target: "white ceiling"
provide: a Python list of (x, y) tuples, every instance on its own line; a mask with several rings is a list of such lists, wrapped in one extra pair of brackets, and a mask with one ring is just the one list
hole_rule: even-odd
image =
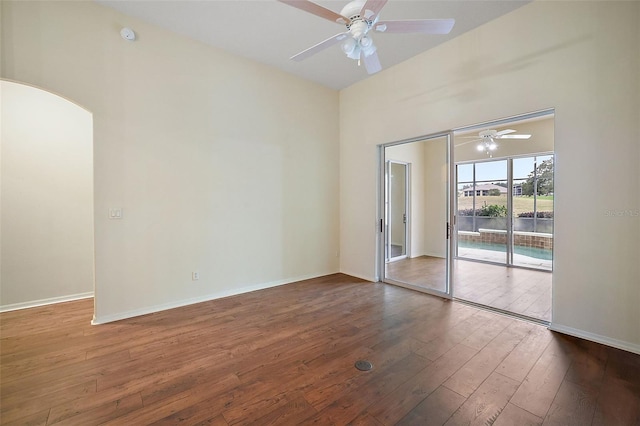
[[(341, 51), (339, 45), (333, 46), (301, 62), (288, 60), (291, 56), (331, 36), (344, 31), (345, 27), (273, 0), (95, 0), (99, 3), (129, 15), (208, 44), (280, 69), (334, 89), (341, 89), (368, 77), (364, 66), (358, 67), (357, 62), (347, 58)], [(450, 35), (396, 34), (373, 33), (383, 69), (390, 67), (526, 4), (529, 0), (502, 0), (494, 1), (474, 0), (422, 1), (390, 0), (380, 14), (382, 20), (454, 18), (456, 23)], [(338, 13), (348, 1), (321, 0), (315, 2)], [(141, 42), (145, 34), (139, 34)]]

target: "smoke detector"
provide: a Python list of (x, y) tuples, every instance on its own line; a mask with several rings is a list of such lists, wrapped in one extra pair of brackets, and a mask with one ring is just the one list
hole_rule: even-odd
[(121, 29), (120, 34), (124, 40), (133, 41), (136, 39), (136, 35), (134, 31), (131, 29), (126, 27)]

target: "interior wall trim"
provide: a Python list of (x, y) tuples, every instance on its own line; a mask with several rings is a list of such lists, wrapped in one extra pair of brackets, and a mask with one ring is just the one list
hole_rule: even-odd
[(89, 298), (94, 298), (94, 292), (87, 292), (85, 293), (81, 293), (70, 295), (37, 300), (5, 305), (0, 305), (0, 312), (6, 312), (42, 306), (66, 302)]
[(552, 323), (548, 326), (551, 331), (557, 332), (603, 344), (612, 347), (630, 352), (640, 355), (640, 344), (620, 340), (570, 327)]
[(362, 274), (353, 273), (346, 270), (341, 269), (339, 273), (346, 275), (366, 281), (369, 283), (373, 283), (382, 282), (380, 278), (376, 276), (366, 276)]

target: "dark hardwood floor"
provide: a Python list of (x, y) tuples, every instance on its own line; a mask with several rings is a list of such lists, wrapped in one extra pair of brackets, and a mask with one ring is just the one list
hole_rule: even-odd
[[(640, 425), (640, 356), (579, 339), (553, 333), (540, 326), (394, 286), (368, 282), (342, 275), (334, 275), (98, 326), (91, 326), (92, 300), (86, 300), (0, 314), (0, 423), (4, 425), (143, 425), (147, 424), (228, 425), (246, 424), (431, 425)], [(373, 362), (373, 370), (362, 372), (353, 367), (360, 358)]]

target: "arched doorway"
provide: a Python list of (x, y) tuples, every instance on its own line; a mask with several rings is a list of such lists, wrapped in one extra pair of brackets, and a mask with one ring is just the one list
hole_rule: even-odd
[(0, 310), (6, 311), (94, 296), (93, 146), (93, 118), (90, 112), (66, 99), (42, 89), (15, 82), (1, 80), (1, 196), (2, 214), (0, 219), (2, 228), (1, 243), (2, 247), (1, 268)]

